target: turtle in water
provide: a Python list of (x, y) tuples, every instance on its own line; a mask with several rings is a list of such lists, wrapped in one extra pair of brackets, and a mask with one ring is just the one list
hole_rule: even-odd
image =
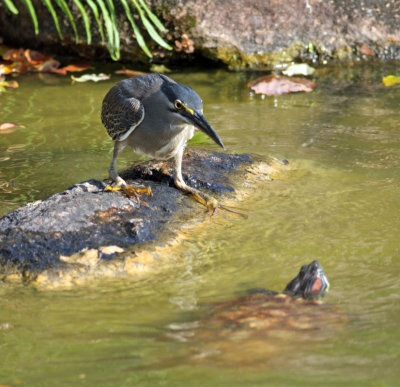
[(295, 342), (308, 342), (326, 336), (338, 322), (347, 321), (343, 314), (323, 304), (321, 300), (329, 288), (329, 283), (320, 263), (316, 260), (308, 265), (302, 266), (298, 274), (286, 287), (282, 293), (259, 288), (249, 290), (247, 295), (227, 301), (217, 302), (207, 306), (208, 312), (198, 320), (179, 324), (170, 324), (170, 336), (177, 340), (195, 343), (196, 348), (192, 358), (201, 359), (218, 356), (222, 356), (226, 362), (228, 357), (230, 363), (248, 361), (252, 363), (255, 358), (264, 359), (279, 350), (281, 354), (285, 345), (293, 346)]

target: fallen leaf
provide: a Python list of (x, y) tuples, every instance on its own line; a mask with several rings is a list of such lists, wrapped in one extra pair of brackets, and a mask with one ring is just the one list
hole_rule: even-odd
[(0, 123), (0, 130), (4, 130), (6, 129), (18, 127), (23, 127), (23, 128), (26, 126), (22, 125), (15, 124), (9, 123)]
[(0, 123), (0, 134), (6, 134), (11, 133), (15, 131), (15, 128), (20, 127), (25, 127), (22, 125), (18, 125), (10, 123)]
[(128, 77), (136, 77), (134, 76), (146, 74), (145, 72), (123, 68), (124, 69), (117, 70), (116, 69), (115, 74), (120, 74), (124, 75)]
[(18, 88), (19, 86), (18, 82), (14, 80), (10, 81), (0, 81), (0, 86), (12, 88)]
[(0, 75), (5, 75), (9, 74), (13, 72), (13, 69), (11, 65), (5, 64), (0, 64)]
[(362, 44), (360, 48), (360, 53), (368, 56), (375, 56), (375, 54), (369, 46), (365, 44)]
[(10, 67), (11, 68), (13, 73), (25, 74), (30, 68), (31, 70), (31, 65), (27, 62), (15, 62), (11, 64)]
[(315, 72), (315, 69), (307, 64), (308, 63), (302, 63), (298, 64), (294, 64), (289, 66), (286, 70), (282, 71), (283, 74), (292, 77), (290, 76), (297, 75), (302, 75), (306, 76), (311, 75)]
[(71, 64), (64, 67), (62, 69), (68, 72), (78, 72), (87, 70), (92, 68), (91, 64), (88, 62), (78, 62), (80, 63)]
[(92, 81), (96, 82), (104, 80), (108, 80), (110, 77), (111, 76), (103, 73), (99, 73), (101, 74), (86, 74), (80, 77), (74, 77), (72, 74), (71, 79), (75, 82), (83, 82)]
[[(39, 72), (56, 72), (61, 71), (63, 70), (59, 69), (60, 65), (60, 62), (56, 60), (52, 59), (51, 59), (44, 62), (34, 66)], [(64, 76), (66, 74), (66, 70), (65, 72)]]
[(271, 96), (275, 96), (288, 93), (297, 92), (311, 92), (315, 88), (317, 84), (310, 80), (303, 78), (290, 78), (283, 76), (271, 75), (261, 77), (252, 82), (248, 83), (248, 88), (249, 87), (257, 94), (263, 94)]
[(15, 62), (17, 61), (21, 62), (26, 61), (25, 52), (24, 54), (24, 49), (8, 49), (2, 56), (4, 60), (6, 60)]
[(392, 86), (400, 83), (400, 76), (389, 75), (385, 77), (382, 80), (385, 86)]
[(164, 73), (169, 73), (172, 71), (169, 68), (164, 65), (151, 64), (150, 70), (153, 72)]
[(52, 57), (41, 53), (40, 52), (28, 49), (27, 48), (24, 52), (25, 57), (28, 62), (34, 65), (41, 64), (53, 59)]

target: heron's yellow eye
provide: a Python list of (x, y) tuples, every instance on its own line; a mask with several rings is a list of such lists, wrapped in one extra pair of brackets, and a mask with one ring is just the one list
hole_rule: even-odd
[(183, 104), (180, 100), (176, 100), (174, 104), (175, 108), (178, 110), (182, 109), (184, 105)]

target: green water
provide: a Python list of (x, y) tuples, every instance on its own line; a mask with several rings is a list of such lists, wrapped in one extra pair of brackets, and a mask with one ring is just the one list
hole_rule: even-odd
[[(249, 152), (287, 158), (293, 168), (283, 179), (261, 184), (260, 189), (239, 205), (250, 217), (246, 220), (220, 212), (191, 234), (158, 273), (140, 278), (110, 279), (65, 291), (39, 291), (31, 287), (0, 283), (0, 384), (36, 386), (200, 386), (353, 385), (392, 386), (400, 384), (400, 291), (400, 168), (400, 87), (384, 88), (380, 77), (397, 72), (395, 65), (327, 69), (317, 77), (318, 87), (313, 93), (263, 98), (250, 95), (245, 83), (257, 75), (219, 71), (175, 73), (174, 78), (195, 88), (205, 101), (204, 112), (223, 140), (229, 152)], [(112, 152), (112, 145), (99, 121), (100, 104), (105, 93), (118, 78), (98, 83), (72, 84), (68, 77), (27, 75), (19, 78), (20, 88), (0, 95), (0, 121), (26, 125), (10, 133), (0, 134), (0, 216), (29, 201), (45, 198), (83, 180), (105, 177)], [(224, 351), (208, 355), (207, 348), (213, 345), (193, 338), (184, 340), (173, 334), (173, 327), (192, 324), (203, 316), (212, 302), (229, 299), (249, 288), (263, 285), (279, 291), (295, 275), (299, 267), (315, 259), (319, 259), (332, 283), (325, 303), (339, 309), (349, 320), (334, 327), (326, 326), (306, 334), (295, 334), (274, 343), (260, 341), (253, 346), (243, 341), (228, 340)], [(127, 148), (119, 160), (120, 169), (139, 159)], [(202, 146), (218, 150), (211, 142)]]

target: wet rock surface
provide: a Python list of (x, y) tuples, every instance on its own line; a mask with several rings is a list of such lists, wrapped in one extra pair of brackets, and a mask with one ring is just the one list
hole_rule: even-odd
[[(65, 257), (84, 250), (94, 251), (97, 259), (105, 261), (110, 260), (122, 249), (158, 239), (160, 235), (173, 232), (171, 220), (190, 215), (204, 217), (204, 207), (192, 199), (183, 194), (173, 186), (172, 170), (167, 162), (148, 161), (137, 165), (121, 174), (131, 184), (151, 187), (153, 195), (140, 194), (140, 203), (120, 192), (105, 192), (106, 183), (98, 180), (89, 180), (73, 186), (42, 201), (30, 203), (8, 214), (0, 219), (0, 269), (4, 274), (12, 270), (24, 273), (31, 277), (49, 268), (62, 268), (69, 265)], [(240, 167), (251, 166), (255, 159), (249, 155), (233, 155), (192, 149), (185, 154), (183, 164), (184, 177), (188, 183), (219, 198), (235, 193), (234, 175)], [(110, 249), (102, 247), (115, 246)]]
[[(148, 2), (152, 9), (163, 21), (169, 32), (164, 36), (174, 48), (173, 52), (163, 51), (143, 32), (156, 61), (191, 61), (206, 57), (214, 62), (221, 62), (232, 68), (270, 69), (279, 64), (302, 60), (323, 63), (335, 60), (360, 60), (375, 57), (386, 60), (400, 58), (400, 33), (398, 28), (400, 17), (400, 3), (395, 0), (370, 0), (361, 2), (357, 0), (298, 0), (287, 2), (272, 0), (231, 1), (223, 0), (217, 2), (209, 0), (153, 0)], [(72, 0), (66, 0), (75, 17), (81, 40), (76, 43), (73, 32), (65, 15), (59, 14), (64, 36), (63, 42), (59, 40), (52, 20), (47, 10), (39, 0), (32, 0), (38, 15), (40, 29), (39, 36), (34, 36), (31, 18), (25, 6), (19, 6), (20, 15), (14, 15), (6, 11), (4, 3), (0, 2), (0, 36), (5, 37), (5, 43), (40, 49), (46, 47), (53, 52), (57, 51), (63, 55), (67, 53), (92, 59), (108, 57), (107, 47), (101, 40), (96, 28), (92, 27), (93, 43), (86, 45), (83, 22), (78, 10)], [(122, 59), (134, 62), (148, 63), (148, 59), (132, 37), (132, 32), (121, 3), (115, 1), (117, 20), (121, 38), (121, 49)], [(97, 25), (89, 10), (92, 26)]]

